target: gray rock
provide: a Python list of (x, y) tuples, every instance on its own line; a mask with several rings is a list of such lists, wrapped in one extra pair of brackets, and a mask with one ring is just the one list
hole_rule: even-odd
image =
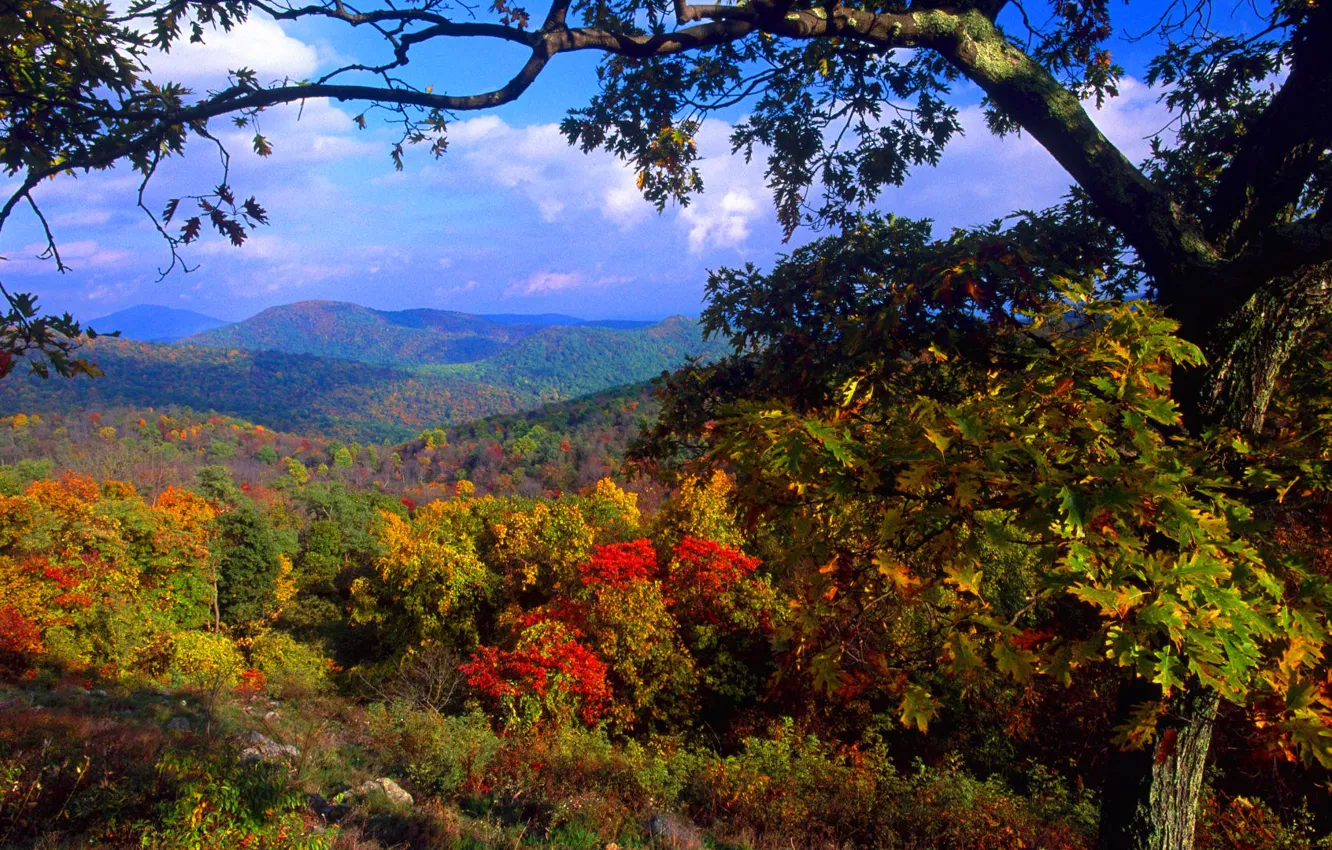
[(644, 825), (647, 835), (657, 846), (671, 848), (675, 850), (701, 850), (704, 846), (702, 831), (681, 816), (667, 813), (656, 813)]
[(299, 759), (301, 755), (299, 749), (292, 745), (280, 744), (256, 731), (251, 731), (240, 736), (240, 740), (244, 745), (240, 754), (241, 763), (251, 763), (261, 761), (267, 761), (274, 762), (288, 759), (293, 760)]
[(185, 733), (191, 730), (191, 725), (189, 719), (185, 717), (178, 716), (173, 718), (166, 723), (164, 728), (167, 732), (174, 733)]
[(272, 724), (277, 722), (280, 718), (279, 714), (275, 711), (271, 710), (264, 715), (263, 720), (266, 724)]
[(411, 807), (414, 803), (414, 799), (411, 794), (403, 789), (391, 778), (383, 777), (366, 781), (349, 792), (334, 798), (339, 801), (348, 797), (359, 799), (365, 799), (378, 794), (383, 796), (393, 805), (403, 807)]
[(349, 806), (339, 803), (330, 803), (321, 794), (313, 793), (308, 795), (308, 805), (311, 811), (320, 817), (326, 824), (334, 824), (340, 821), (350, 810)]

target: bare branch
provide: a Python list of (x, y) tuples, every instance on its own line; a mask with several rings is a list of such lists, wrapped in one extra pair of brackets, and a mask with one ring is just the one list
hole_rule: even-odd
[(62, 273), (71, 270), (64, 263), (60, 255), (55, 238), (47, 220), (29, 190), (25, 195), (30, 207), (42, 226), (47, 244), (47, 248), (39, 255), (39, 259), (55, 259), (57, 270)]

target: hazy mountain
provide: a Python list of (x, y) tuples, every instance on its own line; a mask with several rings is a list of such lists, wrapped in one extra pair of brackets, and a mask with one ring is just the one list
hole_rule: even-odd
[(85, 323), (99, 333), (121, 332), (121, 338), (157, 342), (167, 342), (223, 326), (229, 323), (219, 319), (188, 310), (154, 305), (137, 305)]
[(680, 315), (641, 328), (621, 329), (591, 326), (547, 326), (491, 357), (475, 363), (430, 369), (432, 373), (467, 377), (487, 384), (530, 390), (555, 398), (572, 398), (610, 387), (645, 380), (682, 365), (688, 357), (710, 358), (724, 353), (728, 346), (717, 341), (705, 342), (695, 321)]

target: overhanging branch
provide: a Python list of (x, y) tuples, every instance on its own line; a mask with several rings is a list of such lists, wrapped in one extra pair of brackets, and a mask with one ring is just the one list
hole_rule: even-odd
[(1295, 36), (1294, 60), (1289, 76), (1258, 120), (1246, 132), (1243, 145), (1224, 170), (1213, 197), (1209, 236), (1224, 248), (1239, 251), (1295, 204), (1324, 151), (1332, 141), (1332, 80), (1332, 4), (1316, 4)]

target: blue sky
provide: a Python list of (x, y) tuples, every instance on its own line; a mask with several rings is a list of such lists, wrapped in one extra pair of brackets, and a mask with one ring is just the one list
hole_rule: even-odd
[[(582, 104), (594, 90), (595, 56), (559, 56), (522, 99), (497, 111), (464, 115), (450, 127), (450, 151), (437, 162), (423, 149), (411, 152), (403, 172), (394, 172), (388, 156), (393, 130), (373, 123), (365, 132), (353, 128), (356, 105), (316, 101), (266, 112), (261, 124), (276, 153), (264, 160), (250, 152), (249, 131), (223, 132), (232, 155), (231, 184), (240, 195), (256, 195), (272, 221), (239, 250), (214, 235), (187, 249), (187, 259), (200, 269), (157, 280), (169, 252), (134, 203), (137, 180), (127, 169), (51, 182), (36, 193), (74, 271), (62, 275), (34, 256), (43, 248), (37, 222), (20, 216), (3, 233), (4, 280), (11, 289), (39, 293), (47, 310), (68, 310), (84, 320), (140, 303), (164, 304), (236, 321), (272, 305), (313, 298), (352, 301), (376, 308), (432, 307), (477, 312), (563, 312), (590, 318), (657, 318), (676, 313), (698, 314), (707, 270), (750, 261), (766, 266), (783, 248), (761, 167), (729, 155), (727, 122), (708, 121), (699, 138), (706, 192), (687, 208), (671, 207), (660, 215), (636, 194), (631, 171), (605, 153), (586, 155), (566, 146), (555, 127), (567, 108)], [(1048, 155), (1026, 136), (997, 140), (984, 131), (974, 93), (961, 89), (966, 136), (953, 142), (938, 169), (923, 169), (883, 198), (881, 207), (904, 215), (933, 218), (941, 228), (986, 221), (1017, 208), (1046, 206), (1064, 193), (1069, 180)], [(199, 90), (219, 87), (228, 68), (252, 66), (262, 79), (303, 78), (337, 66), (366, 43), (338, 29), (255, 19), (201, 47), (185, 45), (153, 62), (154, 78), (179, 80)], [(478, 47), (448, 43), (414, 63), (413, 78), (443, 91), (468, 93), (500, 85), (523, 58), (506, 47)], [(1136, 161), (1146, 154), (1149, 136), (1168, 123), (1154, 93), (1131, 77), (1120, 96), (1094, 115), (1104, 131)], [(151, 206), (218, 182), (217, 153), (196, 140), (185, 157), (163, 169), (150, 188)]]

